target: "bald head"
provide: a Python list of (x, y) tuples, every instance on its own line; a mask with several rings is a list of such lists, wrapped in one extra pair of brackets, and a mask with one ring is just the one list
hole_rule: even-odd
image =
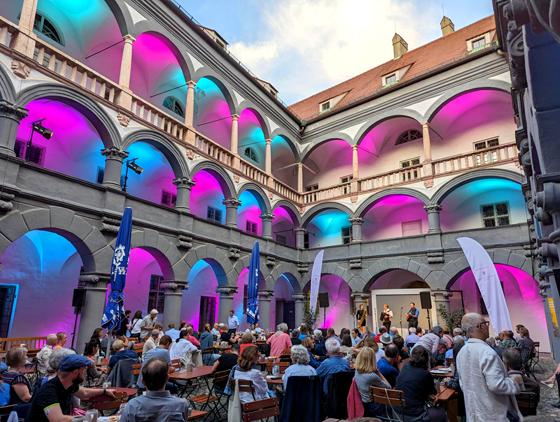
[(54, 334), (48, 334), (46, 339), (47, 345), (51, 346), (55, 346), (57, 342), (57, 335), (53, 333)]

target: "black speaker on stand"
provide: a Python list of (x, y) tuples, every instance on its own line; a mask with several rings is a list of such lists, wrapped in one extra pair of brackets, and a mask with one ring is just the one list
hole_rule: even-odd
[(75, 317), (73, 330), (72, 337), (71, 347), (74, 348), (75, 335), (77, 326), (78, 316), (81, 312), (81, 308), (85, 305), (86, 293), (86, 289), (81, 288), (77, 288), (73, 290), (72, 305), (74, 307)]
[(429, 330), (431, 330), (431, 323), (430, 310), (432, 309), (431, 292), (426, 291), (422, 291), (421, 293), (420, 291), (420, 297), (421, 307), (422, 309), (426, 309), (428, 322)]
[(324, 321), (323, 325), (325, 324), (326, 318), (326, 310), (329, 306), (329, 298), (328, 293), (319, 293), (318, 297), (319, 307), (324, 309), (323, 310), (324, 317)]

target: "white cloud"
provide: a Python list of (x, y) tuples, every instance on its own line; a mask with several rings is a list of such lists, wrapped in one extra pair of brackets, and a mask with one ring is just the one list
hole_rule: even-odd
[(410, 50), (439, 35), (439, 21), (441, 13), (432, 1), (414, 2), (410, 0), (283, 0), (267, 3), (271, 7), (263, 8), (264, 17), (256, 41), (252, 43), (235, 43), (230, 46), (231, 51), (258, 76), (269, 81), (279, 89), (281, 98), (292, 103), (367, 70), (392, 58), (392, 48), (391, 39), (396, 29), (407, 41)]

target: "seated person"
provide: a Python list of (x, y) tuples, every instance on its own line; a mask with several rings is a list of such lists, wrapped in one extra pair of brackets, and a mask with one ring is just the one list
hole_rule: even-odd
[(165, 388), (168, 381), (168, 364), (163, 360), (157, 358), (153, 358), (148, 361), (142, 369), (142, 376), (143, 382), (147, 389), (146, 393), (131, 400), (125, 406), (120, 419), (121, 422), (132, 422), (157, 421), (162, 420), (172, 422), (186, 422), (190, 413), (190, 408), (187, 400), (173, 396)]
[(284, 392), (286, 389), (288, 384), (288, 380), (290, 376), (312, 376), (316, 375), (316, 371), (313, 367), (309, 365), (309, 355), (307, 350), (304, 346), (300, 345), (296, 345), (291, 347), (291, 356), (292, 364), (286, 369), (284, 374), (282, 378), (283, 380)]
[(125, 348), (125, 345), (123, 341), (118, 339), (113, 342), (112, 347), (114, 353), (111, 355), (108, 366), (109, 372), (114, 368), (118, 361), (125, 359), (131, 359), (138, 360), (138, 355), (135, 351)]
[(196, 352), (198, 349), (192, 343), (187, 340), (187, 330), (181, 330), (179, 335), (179, 339), (173, 345), (170, 352), (170, 356), (171, 360), (184, 358), (188, 352), (189, 353)]
[(398, 347), (397, 348), (399, 352), (399, 357), (400, 361), (402, 361), (409, 358), (409, 353), (408, 349), (405, 345), (405, 341), (403, 337), (399, 335), (396, 335), (393, 339), (393, 344)]
[(212, 333), (210, 324), (205, 324), (204, 329), (200, 337), (200, 347), (201, 351), (209, 350), (205, 353), (204, 353), (202, 357), (204, 365), (211, 366), (218, 359), (220, 355), (214, 352), (213, 345), (214, 347), (214, 336)]
[(52, 353), (57, 343), (57, 338), (56, 334), (49, 334), (47, 337), (47, 341), (45, 345), (36, 355), (38, 376), (46, 376), (48, 368), (48, 361), (49, 357)]
[(150, 331), (150, 335), (146, 338), (144, 343), (142, 353), (143, 355), (150, 350), (156, 348), (159, 340), (160, 334), (160, 330), (156, 328), (155, 328)]
[(340, 353), (340, 343), (336, 338), (332, 337), (326, 340), (325, 345), (328, 357), (319, 366), (316, 371), (317, 374), (321, 379), (323, 383), (323, 391), (325, 395), (328, 393), (328, 382), (334, 373), (350, 371), (350, 367), (348, 361)]
[(190, 325), (188, 325), (186, 329), (187, 333), (187, 335), (186, 339), (198, 348), (200, 348), (200, 344), (199, 340), (195, 337), (193, 327)]
[(314, 339), (314, 348), (313, 353), (321, 358), (326, 356), (325, 341), (323, 337), (322, 331), (318, 329), (317, 329), (313, 331)]
[(253, 341), (254, 339), (252, 333), (248, 330), (247, 329), (242, 335), (239, 342), (239, 351), (241, 355), (245, 349), (250, 346), (253, 345)]
[(417, 335), (415, 327), (410, 327), (409, 330), (409, 335), (405, 338), (405, 343), (409, 350), (410, 349), (417, 343), (420, 337)]
[(97, 387), (101, 385), (104, 381), (106, 377), (103, 370), (98, 370), (96, 366), (96, 356), (98, 356), (98, 346), (97, 342), (93, 342), (89, 341), (86, 345), (84, 352), (84, 356), (90, 360), (93, 363), (87, 367), (85, 385), (87, 387)]
[[(239, 344), (234, 344), (232, 345), (227, 342), (223, 342), (219, 345), (222, 348), (223, 352), (218, 359), (214, 362), (213, 367), (213, 373), (225, 371), (229, 371), (230, 370), (237, 365), (238, 360), (239, 356)], [(227, 380), (226, 382), (220, 383), (215, 382), (214, 386), (217, 387), (221, 391), (223, 391), (226, 385)]]
[(363, 347), (356, 358), (354, 380), (359, 391), (365, 412), (364, 416), (382, 416), (386, 415), (385, 406), (373, 402), (370, 387), (376, 387), (390, 389), (391, 385), (387, 381), (383, 375), (377, 370), (375, 351), (369, 347)]
[(252, 345), (245, 349), (239, 358), (238, 363), (232, 370), (232, 380), (248, 380), (252, 382), (254, 394), (247, 392), (240, 392), (239, 396), (241, 403), (247, 403), (256, 400), (261, 400), (269, 397), (268, 388), (266, 380), (260, 371), (253, 367), (257, 364), (258, 358), (258, 350), (256, 346)]
[(314, 342), (313, 337), (308, 336), (302, 341), (302, 345), (307, 349), (309, 357), (309, 365), (316, 369), (320, 364), (320, 362), (315, 356), (312, 352), (314, 348)]
[(447, 353), (447, 347), (446, 342), (445, 342), (441, 339), (436, 352), (433, 356), (433, 361), (435, 366), (444, 366), (446, 362), (445, 361), (446, 351)]
[(10, 386), (10, 399), (9, 404), (23, 405), (30, 402), (31, 398), (31, 386), (29, 381), (24, 374), (25, 366), (27, 362), (27, 349), (20, 347), (16, 347), (8, 350), (6, 355), (6, 359), (9, 370), (2, 374), (2, 378), (3, 382)]
[(395, 386), (397, 377), (399, 375), (398, 364), (398, 350), (397, 346), (393, 344), (390, 344), (385, 347), (384, 352), (384, 356), (377, 361), (377, 367), (380, 373), (382, 373), (385, 378), (393, 388)]
[(533, 392), (537, 394), (537, 404), (540, 399), (540, 388), (538, 383), (523, 373), (523, 368), (521, 355), (520, 351), (515, 348), (508, 348), (503, 351), (502, 358), (508, 372), (508, 377), (512, 378), (517, 383), (521, 386), (521, 391)]

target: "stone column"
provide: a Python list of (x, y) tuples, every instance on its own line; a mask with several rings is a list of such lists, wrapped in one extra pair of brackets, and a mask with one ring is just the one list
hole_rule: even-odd
[(359, 168), (358, 145), (353, 145), (352, 148), (352, 173), (351, 192), (357, 192), (358, 190)]
[(185, 117), (185, 125), (189, 127), (193, 127), (194, 123), (194, 111), (195, 89), (196, 83), (191, 80), (187, 82), (187, 94), (186, 98)]
[(219, 322), (222, 323), (227, 324), (229, 313), (233, 308), (233, 299), (234, 295), (237, 291), (236, 287), (225, 286), (227, 287), (218, 287), (216, 291), (220, 295), (219, 300), (219, 310), (218, 308)]
[(107, 289), (107, 284), (110, 279), (110, 274), (84, 274), (80, 275), (79, 282), (80, 286), (86, 290), (84, 307), (82, 306), (79, 327), (74, 346), (78, 353), (82, 353), (86, 343), (89, 339), (94, 329), (100, 326), (102, 316), (104, 311)]
[(300, 161), (298, 164), (297, 162), (297, 190), (299, 193), (303, 193), (304, 188), (303, 185), (303, 165)]
[(32, 36), (34, 27), (34, 23), (37, 10), (38, 0), (23, 0), (23, 2), (19, 22), (19, 33), (13, 44), (13, 49), (29, 57), (33, 57), (35, 45), (35, 41)]
[[(450, 295), (448, 291), (444, 290), (433, 290), (432, 293), (434, 300), (433, 307), (435, 308), (437, 316), (437, 320), (432, 322), (432, 326), (439, 325), (443, 327), (447, 326), (447, 324), (440, 315), (439, 308), (441, 304), (449, 313), (450, 308), (450, 304), (449, 299)], [(447, 327), (452, 329), (454, 327)]]
[(272, 175), (272, 159), (271, 155), (272, 153), (271, 148), (271, 144), (272, 140), (268, 137), (265, 141), (266, 145), (265, 146), (265, 173), (269, 175), (269, 176)]
[(122, 38), (124, 42), (119, 77), (119, 86), (121, 87), (122, 91), (119, 96), (118, 100), (118, 104), (124, 108), (130, 110), (132, 103), (132, 98), (130, 88), (131, 69), (132, 65), (133, 44), (136, 39), (130, 35), (126, 35)]
[(436, 204), (430, 204), (423, 207), (427, 212), (429, 228), (428, 229), (428, 233), (440, 233), (441, 231), (440, 220), (440, 216), (441, 206)]
[(296, 327), (300, 325), (303, 321), (304, 319), (304, 314), (305, 296), (302, 294), (293, 294), (292, 297), (294, 299), (295, 303), (295, 325)]
[(272, 225), (273, 215), (268, 213), (261, 215), (261, 219), (263, 224), (263, 230), (262, 234), (264, 239), (273, 239), (272, 232)]
[(177, 187), (177, 197), (175, 209), (186, 212), (190, 212), (190, 194), (192, 187), (196, 184), (190, 178), (186, 177), (182, 177), (174, 180), (173, 182)]
[(429, 123), (422, 123), (423, 139), (423, 169), (425, 177), (432, 176), (432, 158), (431, 147), (430, 130)]
[(374, 329), (371, 325), (372, 317), (370, 314), (371, 310), (368, 311), (368, 306), (370, 295), (369, 293), (361, 292), (355, 292), (351, 294), (354, 305), (353, 323), (356, 324), (355, 317), (356, 313), (360, 306), (360, 305), (364, 305), (364, 309), (369, 312), (366, 320), (366, 326), (371, 329)]
[(223, 201), (223, 203), (226, 207), (226, 226), (234, 228), (238, 227), (237, 226), (237, 209), (241, 202), (235, 198), (228, 198)]
[(355, 217), (357, 218), (353, 218), (349, 219), (352, 225), (352, 237), (351, 241), (354, 243), (358, 243), (362, 241), (362, 229), (363, 219), (359, 217)]
[(26, 109), (15, 106), (5, 101), (0, 101), (0, 153), (15, 157), (15, 152), (14, 150), (18, 128), (21, 120), (27, 116), (28, 112)]
[(163, 322), (164, 330), (166, 330), (169, 323), (173, 323), (179, 326), (181, 319), (181, 309), (183, 293), (183, 290), (187, 288), (187, 283), (184, 281), (175, 281), (174, 280), (161, 282), (160, 286), (164, 291), (164, 317)]
[(102, 150), (102, 155), (106, 156), (103, 181), (103, 185), (121, 190), (121, 179), (123, 160), (128, 157), (128, 152), (122, 150), (116, 147), (110, 147)]
[(258, 292), (259, 304), (259, 322), (260, 326), (264, 329), (272, 330), (273, 328), (271, 320), (271, 304), (273, 296), (273, 291), (266, 290)]
[(230, 150), (234, 157), (232, 164), (235, 169), (239, 169), (239, 163), (238, 140), (238, 125), (239, 115), (233, 113), (232, 118), (231, 131), (230, 146)]
[(296, 238), (296, 248), (299, 249), (304, 249), (304, 242), (305, 244), (304, 237), (306, 232), (306, 228), (297, 227), (299, 228), (295, 228)]

